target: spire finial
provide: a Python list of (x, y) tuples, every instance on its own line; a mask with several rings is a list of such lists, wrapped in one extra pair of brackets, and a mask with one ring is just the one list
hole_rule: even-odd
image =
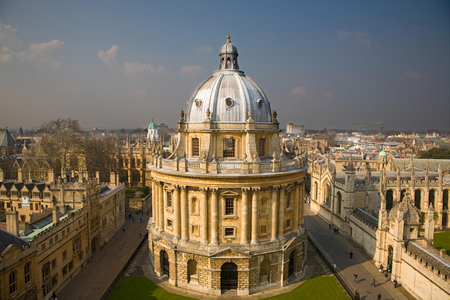
[(227, 42), (230, 42), (230, 35), (228, 33), (227, 38)]

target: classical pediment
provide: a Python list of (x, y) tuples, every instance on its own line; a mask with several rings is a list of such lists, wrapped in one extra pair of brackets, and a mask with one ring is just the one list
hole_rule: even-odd
[(232, 190), (227, 190), (223, 192), (222, 191), (221, 196), (226, 197), (236, 197), (240, 195), (240, 193), (238, 193)]
[(239, 251), (236, 250), (232, 248), (227, 248), (223, 250), (221, 250), (209, 256), (212, 258), (225, 258), (229, 257), (238, 258), (250, 258), (250, 256), (246, 253)]

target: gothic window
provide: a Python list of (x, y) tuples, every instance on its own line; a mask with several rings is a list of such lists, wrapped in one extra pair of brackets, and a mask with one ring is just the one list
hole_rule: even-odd
[(429, 193), (429, 205), (433, 205), (431, 206), (435, 207), (435, 190), (430, 190)]
[(29, 281), (30, 282), (31, 265), (32, 264), (28, 262), (28, 263), (25, 264), (24, 269), (24, 281), (26, 285)]
[(17, 272), (14, 270), (10, 273), (9, 278), (9, 290), (10, 294), (12, 294), (17, 291)]
[(421, 191), (422, 190), (419, 189), (415, 190), (415, 197), (414, 202), (415, 200), (415, 205), (420, 211), (421, 205)]
[(261, 138), (260, 140), (259, 138), (258, 153), (259, 157), (264, 157), (265, 151), (265, 138)]
[(199, 156), (199, 138), (193, 138), (192, 141), (192, 156)]
[(393, 205), (393, 192), (392, 190), (388, 190), (386, 193), (386, 210), (388, 210), (392, 209)]
[(225, 198), (225, 215), (234, 215), (234, 198)]
[(223, 157), (226, 158), (231, 158), (235, 157), (235, 139), (229, 138), (223, 140)]
[(172, 193), (168, 191), (167, 194), (167, 204), (166, 202), (167, 207), (172, 207)]
[(338, 210), (338, 214), (341, 215), (341, 211), (342, 203), (341, 204), (342, 200), (342, 197), (340, 192), (337, 192), (337, 200)]
[(79, 252), (80, 250), (80, 240), (78, 237), (74, 239), (73, 242), (73, 253), (75, 254)]
[(449, 195), (449, 191), (450, 190), (446, 189), (444, 190), (443, 191), (443, 209), (448, 209)]

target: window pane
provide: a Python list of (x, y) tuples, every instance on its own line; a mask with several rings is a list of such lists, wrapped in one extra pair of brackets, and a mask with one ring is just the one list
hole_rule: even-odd
[(192, 141), (192, 156), (199, 156), (199, 139), (197, 138), (193, 138)]
[(233, 139), (224, 139), (223, 146), (223, 156), (224, 158), (229, 157), (235, 157), (235, 140)]
[(266, 139), (262, 138), (260, 139), (259, 140), (258, 154), (261, 158), (262, 157), (264, 156), (264, 152), (265, 140)]
[(226, 198), (225, 201), (225, 215), (233, 215), (234, 213), (234, 199), (232, 198)]

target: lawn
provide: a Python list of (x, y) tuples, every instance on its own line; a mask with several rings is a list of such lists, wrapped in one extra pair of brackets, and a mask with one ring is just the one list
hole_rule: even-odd
[(183, 300), (194, 299), (170, 293), (165, 290), (153, 282), (149, 279), (145, 277), (133, 277), (123, 276), (112, 292), (108, 298), (108, 300), (120, 300), (125, 299), (129, 300), (148, 299), (155, 300), (159, 299), (178, 300)]
[[(132, 300), (137, 299), (166, 300), (164, 299), (182, 300), (193, 299), (168, 292), (147, 278), (145, 277), (129, 277), (125, 276), (118, 283), (107, 300), (117, 300), (128, 299)], [(349, 298), (335, 278), (330, 276), (310, 278), (294, 290), (292, 292), (272, 297), (265, 299), (275, 300), (304, 299), (313, 300), (317, 299), (318, 300), (324, 299), (331, 300), (348, 300)]]
[(295, 300), (299, 299), (318, 300), (324, 299), (331, 300), (348, 300), (349, 298), (345, 291), (342, 288), (334, 277), (330, 276), (323, 276), (319, 277), (310, 278), (291, 292), (284, 294), (264, 299), (267, 300), (291, 300), (289, 299)]
[(446, 252), (449, 256), (450, 254), (450, 232), (443, 232), (439, 233), (435, 233), (434, 236), (434, 247), (438, 249), (446, 249)]

